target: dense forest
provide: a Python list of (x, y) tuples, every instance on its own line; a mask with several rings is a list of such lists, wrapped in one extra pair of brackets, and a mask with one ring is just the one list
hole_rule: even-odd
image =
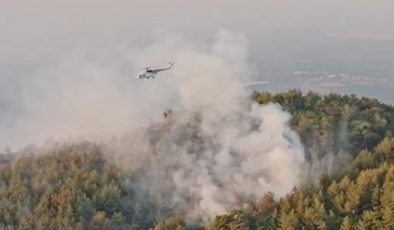
[(318, 184), (309, 184), (299, 188), (295, 188), (285, 196), (276, 201), (273, 193), (262, 194), (259, 202), (245, 208), (232, 211), (224, 215), (214, 217), (209, 223), (188, 220), (182, 213), (176, 213), (157, 219), (155, 204), (142, 201), (132, 185), (135, 175), (130, 175), (105, 157), (101, 146), (92, 143), (58, 144), (55, 148), (32, 154), (29, 148), (15, 157), (7, 150), (0, 156), (0, 229), (154, 229), (158, 230), (171, 229), (394, 229), (394, 107), (380, 103), (377, 99), (361, 98), (354, 95), (345, 95), (331, 94), (322, 96), (312, 92), (304, 94), (297, 90), (274, 94), (254, 92), (251, 100), (260, 104), (277, 103), (292, 115), (291, 126), (300, 136), (306, 150), (307, 158), (320, 157), (330, 153), (339, 154), (349, 153), (353, 158), (344, 172), (322, 176)]

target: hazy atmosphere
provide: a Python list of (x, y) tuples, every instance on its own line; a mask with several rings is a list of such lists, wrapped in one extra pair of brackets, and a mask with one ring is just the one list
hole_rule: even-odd
[[(121, 92), (109, 92), (109, 88), (83, 95), (112, 105), (111, 96), (134, 89), (139, 82), (133, 80), (139, 68), (148, 65), (162, 65), (175, 58), (169, 51), (160, 55), (141, 54), (141, 50), (161, 41), (180, 40), (204, 47), (210, 44), (221, 29), (244, 36), (248, 51), (248, 62), (250, 69), (240, 74), (252, 80), (269, 80), (271, 84), (252, 89), (276, 91), (294, 88), (324, 92), (354, 93), (358, 95), (375, 97), (387, 103), (394, 103), (394, 29), (394, 3), (390, 1), (331, 1), (327, 2), (303, 0), (297, 1), (207, 1), (192, 2), (184, 1), (46, 1), (3, 1), (0, 10), (0, 146), (11, 144), (15, 130), (26, 123), (35, 123), (26, 119), (48, 119), (42, 116), (35, 118), (38, 110), (42, 111), (50, 102), (69, 94), (78, 94), (77, 87), (87, 86), (90, 82), (107, 81), (122, 87)], [(118, 97), (119, 108), (127, 111), (127, 101), (122, 102)], [(44, 116), (57, 116), (49, 113)]]
[(394, 0), (345, 0), (320, 1), (314, 0), (189, 1), (181, 0), (168, 1), (38, 0), (34, 1), (0, 0), (0, 204), (0, 229), (202, 229), (384, 229), (393, 228), (394, 148)]

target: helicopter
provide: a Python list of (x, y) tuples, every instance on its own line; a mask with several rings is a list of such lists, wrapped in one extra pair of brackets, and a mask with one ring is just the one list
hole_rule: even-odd
[(147, 67), (143, 68), (144, 70), (139, 73), (136, 77), (136, 78), (141, 80), (146, 79), (152, 78), (153, 80), (156, 77), (157, 73), (162, 71), (169, 70), (170, 70), (175, 63), (173, 62), (169, 62), (169, 66), (165, 68), (157, 68)]

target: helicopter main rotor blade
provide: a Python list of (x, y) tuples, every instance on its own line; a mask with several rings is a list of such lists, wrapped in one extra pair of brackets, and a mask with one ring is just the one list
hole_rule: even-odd
[(248, 82), (243, 84), (246, 86), (251, 86), (255, 85), (268, 84), (271, 82), (267, 81), (257, 81), (255, 82)]

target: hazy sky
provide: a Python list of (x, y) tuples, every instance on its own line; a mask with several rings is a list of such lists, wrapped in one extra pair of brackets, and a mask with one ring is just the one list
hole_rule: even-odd
[[(236, 33), (244, 34), (249, 42), (250, 63), (256, 68), (255, 80), (268, 80), (273, 83), (260, 89), (276, 91), (291, 88), (299, 88), (324, 92), (354, 93), (358, 95), (376, 97), (387, 103), (394, 104), (394, 0), (333, 0), (329, 1), (311, 0), (258, 0), (254, 1), (224, 0), (212, 1), (204, 0), (196, 1), (180, 0), (170, 1), (148, 0), (118, 1), (84, 0), (38, 0), (32, 1), (0, 0), (0, 129), (6, 130), (17, 122), (19, 117), (29, 116), (26, 109), (36, 106), (28, 101), (33, 94), (36, 99), (49, 97), (47, 89), (59, 83), (51, 78), (56, 73), (48, 74), (48, 67), (60, 62), (78, 62), (81, 53), (85, 56), (84, 60), (93, 59), (102, 63), (115, 62), (121, 57), (135, 60), (133, 50), (151, 44), (164, 37), (179, 36), (189, 38), (202, 44), (211, 42), (218, 31), (223, 29)], [(126, 62), (119, 66), (119, 71), (130, 71), (130, 77), (134, 76), (135, 66), (129, 66)], [(166, 63), (168, 59), (158, 63), (154, 60), (147, 65)]]

